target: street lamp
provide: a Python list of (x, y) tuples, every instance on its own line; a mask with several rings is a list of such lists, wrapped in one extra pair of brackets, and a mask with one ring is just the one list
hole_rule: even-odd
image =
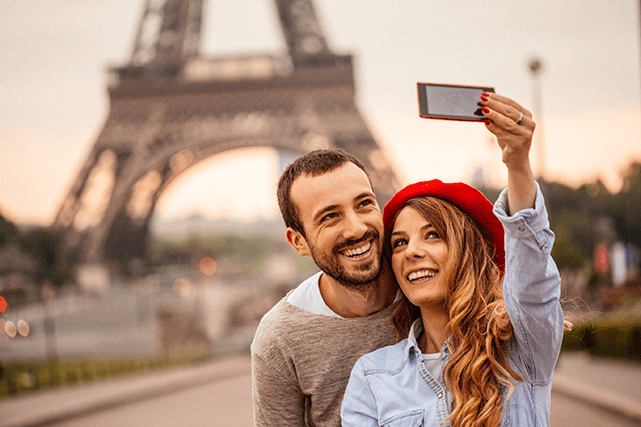
[(532, 92), (533, 112), (536, 124), (536, 129), (534, 137), (534, 143), (537, 155), (538, 168), (537, 179), (542, 180), (544, 179), (545, 169), (545, 156), (543, 135), (542, 128), (542, 103), (540, 78), (543, 67), (542, 61), (537, 57), (532, 57), (528, 63), (528, 67), (532, 78)]
[(55, 296), (55, 291), (51, 282), (47, 280), (42, 284), (41, 291), (41, 300), (43, 305), (44, 317), (45, 358), (47, 361), (49, 368), (50, 383), (60, 384), (61, 381), (58, 370), (58, 356), (54, 323), (54, 321), (50, 305)]

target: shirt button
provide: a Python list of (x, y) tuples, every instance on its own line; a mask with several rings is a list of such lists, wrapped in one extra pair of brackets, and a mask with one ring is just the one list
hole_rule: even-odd
[(438, 399), (441, 399), (443, 397), (443, 393), (439, 393), (437, 396)]

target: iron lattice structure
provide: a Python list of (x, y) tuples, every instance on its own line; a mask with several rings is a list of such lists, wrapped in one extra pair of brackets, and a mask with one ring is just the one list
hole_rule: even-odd
[(268, 147), (301, 153), (318, 148), (341, 147), (361, 159), (370, 172), (374, 188), (381, 203), (386, 202), (400, 185), (385, 155), (371, 134), (356, 105), (352, 56), (333, 54), (328, 47), (311, 0), (274, 0), (287, 48), (287, 54), (280, 57), (268, 55), (204, 58), (198, 55), (204, 0), (146, 0), (129, 64), (112, 69), (108, 88), (110, 109), (106, 122), (59, 209), (53, 226), (62, 229), (69, 249), (75, 252), (83, 263), (101, 262), (107, 258), (142, 257), (145, 251), (150, 220), (159, 197), (175, 177), (200, 161), (221, 152), (244, 147)]

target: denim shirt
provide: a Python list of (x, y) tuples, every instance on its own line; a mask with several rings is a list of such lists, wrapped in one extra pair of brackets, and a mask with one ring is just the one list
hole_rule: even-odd
[[(508, 400), (505, 391), (501, 426), (549, 426), (550, 396), (553, 371), (559, 354), (563, 335), (563, 314), (559, 303), (560, 289), (560, 275), (550, 255), (554, 237), (549, 225), (543, 198), (537, 183), (536, 208), (523, 210), (512, 216), (507, 216), (507, 191), (503, 191), (494, 206), (494, 212), (503, 224), (505, 231), (506, 267), (503, 286), (504, 297), (514, 332), (507, 350), (508, 364), (525, 380), (521, 382), (513, 380), (514, 390)], [(450, 426), (449, 422), (440, 423), (452, 412), (449, 403), (452, 399), (443, 381), (443, 369), (450, 357), (447, 345), (443, 345), (439, 358), (431, 372), (427, 369), (417, 342), (423, 326), (420, 318), (413, 324), (408, 337), (396, 344), (382, 348), (361, 357), (353, 368), (342, 405), (342, 426)]]

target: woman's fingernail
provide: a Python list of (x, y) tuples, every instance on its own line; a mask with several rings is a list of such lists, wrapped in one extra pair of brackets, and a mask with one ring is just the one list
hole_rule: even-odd
[(484, 92), (480, 97), (482, 101), (487, 102), (488, 100), (488, 98), (486, 94)]
[(491, 111), (486, 107), (483, 107), (482, 109), (483, 113), (487, 114), (488, 113)]
[(492, 123), (491, 122), (490, 120), (484, 120), (485, 125), (488, 126)]

